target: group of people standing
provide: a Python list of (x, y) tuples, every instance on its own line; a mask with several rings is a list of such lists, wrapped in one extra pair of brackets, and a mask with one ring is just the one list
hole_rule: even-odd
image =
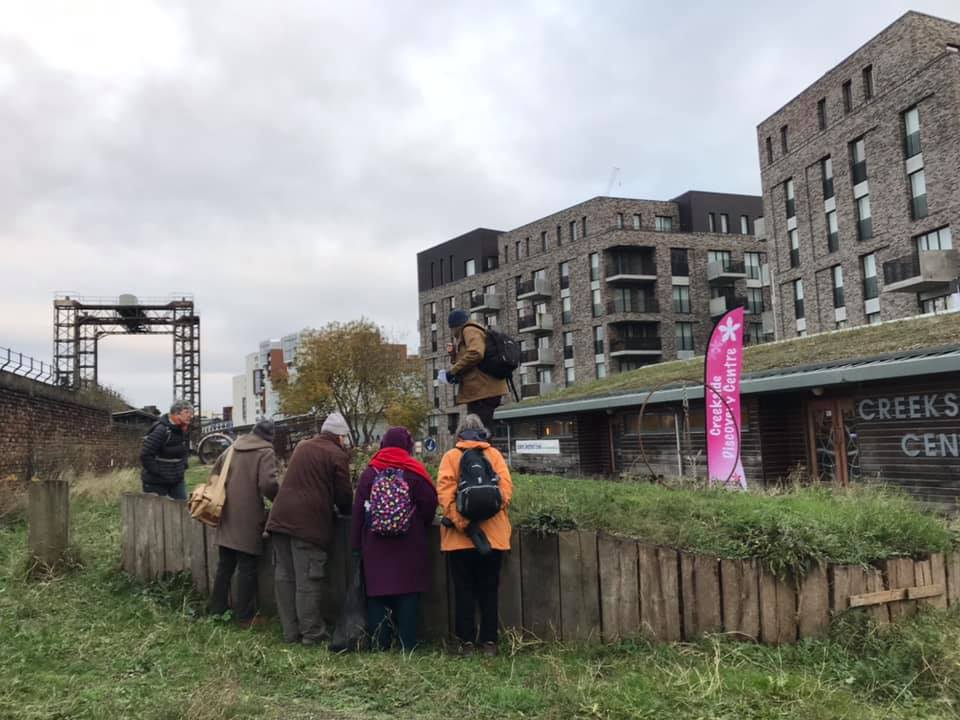
[[(217, 615), (226, 612), (234, 573), (233, 612), (242, 628), (261, 623), (256, 607), (258, 557), (264, 553), (266, 536), (271, 542), (276, 600), (284, 641), (311, 646), (327, 641), (332, 629), (323, 611), (329, 591), (328, 555), (333, 543), (336, 513), (351, 516), (350, 545), (354, 560), (362, 563), (365, 585), (368, 638), (373, 649), (387, 649), (394, 644), (407, 652), (416, 646), (420, 595), (430, 590), (430, 544), (428, 532), (440, 513), (440, 549), (446, 556), (454, 588), (454, 626), (459, 654), (496, 654), (498, 634), (498, 591), (502, 553), (510, 549), (511, 526), (507, 512), (513, 489), (509, 469), (500, 452), (489, 443), (484, 419), (469, 411), (458, 428), (456, 446), (443, 455), (436, 480), (414, 455), (414, 439), (405, 427), (392, 427), (384, 433), (379, 448), (359, 477), (355, 493), (350, 479), (350, 429), (340, 413), (327, 416), (318, 435), (297, 444), (280, 483), (273, 449), (274, 423), (263, 419), (219, 458), (212, 472), (222, 472), (228, 453), (232, 453), (217, 538), (219, 561), (207, 611)], [(184, 498), (183, 472), (186, 466), (185, 432), (193, 415), (187, 403), (176, 403), (146, 436), (142, 458), (144, 491)], [(458, 508), (463, 457), (480, 458), (499, 488), (497, 510), (483, 520), (469, 519)], [(482, 387), (474, 337), (463, 338), (465, 312), (453, 311), (449, 322), (459, 343), (451, 353), (455, 369), (468, 389)], [(489, 423), (497, 401), (467, 408), (481, 411)], [(179, 481), (167, 470), (182, 459)], [(474, 621), (479, 607), (479, 630)], [(268, 512), (264, 500), (273, 501)]]

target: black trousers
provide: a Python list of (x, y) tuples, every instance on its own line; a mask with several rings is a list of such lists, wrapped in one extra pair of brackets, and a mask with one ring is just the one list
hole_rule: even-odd
[[(455, 606), (455, 635), (462, 642), (496, 643), (498, 638), (498, 591), (502, 552), (495, 549), (485, 556), (481, 556), (476, 550), (460, 550), (448, 552), (449, 568), (453, 579)], [(478, 605), (480, 612), (480, 626), (478, 637), (475, 620), (475, 613)]]
[(501, 396), (494, 396), (467, 403), (467, 413), (477, 415), (483, 423), (489, 434), (492, 438), (493, 432), (493, 418), (495, 410), (500, 406), (502, 400)]
[(367, 619), (368, 631), (371, 637), (371, 650), (389, 650), (394, 633), (398, 639), (402, 650), (408, 652), (413, 650), (416, 645), (417, 618), (420, 594), (416, 593), (388, 596), (367, 597)]
[(237, 573), (237, 589), (233, 601), (235, 617), (240, 621), (250, 621), (256, 613), (257, 579), (257, 557), (231, 548), (220, 546), (217, 569), (213, 587), (207, 606), (208, 612), (217, 615), (223, 614), (228, 608), (228, 596), (235, 569)]

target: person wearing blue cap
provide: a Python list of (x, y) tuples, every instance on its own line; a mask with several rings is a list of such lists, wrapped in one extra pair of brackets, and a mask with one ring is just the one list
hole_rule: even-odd
[(479, 366), (486, 352), (487, 331), (479, 324), (470, 320), (469, 314), (461, 309), (455, 309), (448, 315), (448, 323), (453, 335), (453, 342), (448, 343), (447, 349), (451, 359), (452, 365), (446, 376), (448, 381), (458, 384), (457, 403), (467, 405), (467, 414), (476, 414), (487, 428), (492, 427), (494, 411), (501, 404), (502, 396), (508, 392), (506, 380), (493, 377), (483, 372)]

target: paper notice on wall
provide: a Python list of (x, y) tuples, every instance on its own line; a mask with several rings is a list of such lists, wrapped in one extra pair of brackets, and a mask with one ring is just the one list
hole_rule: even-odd
[(559, 439), (544, 439), (540, 440), (516, 440), (515, 450), (519, 454), (552, 455), (560, 455), (560, 443)]

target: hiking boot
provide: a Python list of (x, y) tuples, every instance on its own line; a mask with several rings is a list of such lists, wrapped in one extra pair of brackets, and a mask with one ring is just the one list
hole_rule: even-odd
[(256, 627), (260, 627), (266, 625), (268, 622), (266, 618), (262, 616), (256, 616), (248, 620), (239, 621), (238, 623), (239, 629), (246, 630)]
[(472, 657), (475, 653), (475, 647), (474, 643), (470, 642), (464, 642), (459, 645), (458, 652), (458, 656), (462, 658), (467, 658)]
[(497, 643), (493, 642), (486, 642), (482, 644), (481, 650), (484, 657), (496, 657), (498, 654), (498, 647)]

